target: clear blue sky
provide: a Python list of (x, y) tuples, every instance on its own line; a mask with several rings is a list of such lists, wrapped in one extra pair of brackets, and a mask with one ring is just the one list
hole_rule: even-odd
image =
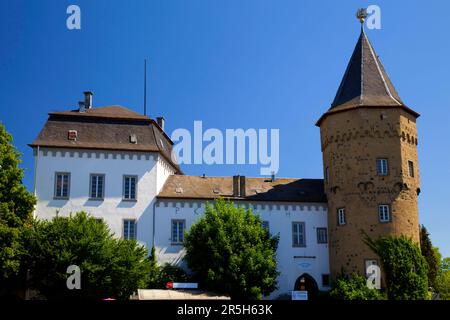
[[(288, 177), (323, 178), (319, 131), (313, 124), (329, 106), (334, 96), (358, 36), (360, 26), (354, 16), (357, 8), (375, 3), (382, 9), (382, 29), (366, 31), (404, 102), (422, 115), (418, 120), (420, 173), (421, 177), (420, 220), (431, 232), (432, 239), (444, 255), (450, 256), (450, 213), (448, 207), (450, 199), (450, 140), (448, 136), (450, 89), (450, 44), (448, 18), (450, 3), (446, 1), (388, 1), (214, 0), (81, 1), (8, 1), (2, 0), (0, 14), (0, 120), (13, 135), (15, 144), (23, 154), (24, 182), (31, 190), (33, 178), (33, 161), (31, 149), (27, 145), (37, 136), (50, 111), (75, 108), (85, 89), (94, 91), (94, 106), (117, 104), (142, 112), (143, 58), (148, 57), (149, 112), (152, 117), (163, 115), (166, 119), (166, 127), (169, 134), (176, 128), (192, 128), (194, 120), (202, 120), (205, 128), (280, 128), (280, 169), (277, 175)], [(190, 165), (183, 168), (187, 174), (227, 175), (238, 174), (259, 176), (259, 166), (212, 166)], [(66, 7), (74, 3), (81, 7), (82, 30), (70, 31), (66, 28)]]

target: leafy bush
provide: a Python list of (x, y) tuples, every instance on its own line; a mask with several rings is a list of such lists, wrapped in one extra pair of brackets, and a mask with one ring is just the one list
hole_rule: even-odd
[(259, 217), (254, 215), (251, 210), (245, 210), (241, 208), (236, 208), (232, 202), (220, 199), (215, 202), (214, 206), (207, 204), (204, 216), (193, 225), (185, 237), (186, 259), (188, 265), (203, 288), (221, 293), (230, 295), (230, 298), (259, 299), (276, 289), (276, 280), (278, 273), (276, 269), (276, 250), (278, 243), (278, 237), (271, 237), (263, 227)]
[(166, 288), (167, 282), (190, 282), (191, 280), (190, 276), (186, 272), (185, 270), (178, 266), (168, 263), (161, 266), (156, 265), (154, 269), (153, 267), (151, 272), (152, 276), (149, 282), (148, 288), (155, 289), (162, 289)]
[(394, 300), (424, 300), (429, 298), (428, 289), (428, 283), (427, 272), (428, 274), (427, 262), (422, 255), (419, 247), (408, 238), (404, 236), (396, 237), (389, 236), (373, 240), (366, 236), (366, 242), (369, 246), (380, 258), (385, 273), (388, 298)]
[(345, 275), (341, 275), (336, 281), (333, 288), (330, 292), (330, 297), (335, 299), (346, 300), (378, 300), (385, 299), (385, 296), (376, 289), (370, 289), (366, 284), (366, 278), (358, 274), (354, 274), (350, 276)]
[[(36, 289), (48, 299), (99, 299), (109, 297), (120, 299), (127, 299), (137, 288), (145, 286), (148, 281), (150, 263), (146, 257), (147, 253), (145, 248), (138, 245), (136, 241), (119, 239), (114, 238), (105, 223), (90, 217), (83, 211), (73, 216), (67, 217), (55, 217), (52, 221), (38, 220), (24, 233), (24, 242), (28, 250), (27, 262), (30, 274), (29, 287)], [(80, 267), (81, 273), (81, 290), (69, 290), (66, 285), (66, 281), (69, 275), (65, 272), (70, 265), (76, 265)]]
[(13, 137), (5, 130), (4, 126), (0, 122), (0, 292), (8, 287), (17, 285), (17, 281), (22, 282), (25, 278), (24, 267), (22, 261), (25, 248), (21, 244), (20, 240), (23, 227), (29, 223), (32, 217), (31, 214), (37, 199), (30, 194), (22, 184), (23, 173), (23, 169), (19, 168), (20, 158), (21, 155), (12, 144)]

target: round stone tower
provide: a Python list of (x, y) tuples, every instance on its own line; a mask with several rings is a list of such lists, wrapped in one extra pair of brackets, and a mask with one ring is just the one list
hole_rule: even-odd
[(349, 274), (355, 272), (365, 276), (367, 266), (371, 264), (380, 264), (379, 259), (363, 241), (364, 233), (373, 238), (388, 235), (405, 235), (419, 243), (418, 198), (420, 191), (417, 150), (418, 141), (416, 123), (419, 114), (406, 106), (401, 100), (362, 28), (361, 33), (334, 100), (329, 110), (321, 116), (316, 125), (320, 127), (324, 172), (324, 186), (328, 201), (328, 214), (330, 265), (332, 278), (341, 273)]

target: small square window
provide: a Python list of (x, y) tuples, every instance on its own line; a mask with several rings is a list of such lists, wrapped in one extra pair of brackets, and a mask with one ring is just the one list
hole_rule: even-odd
[(327, 242), (327, 228), (317, 228), (317, 243), (322, 244), (326, 244)]
[(389, 205), (388, 205), (382, 204), (384, 205), (379, 205), (378, 208), (379, 221), (382, 222), (389, 222), (390, 220), (390, 209)]
[(338, 225), (345, 225), (346, 223), (346, 219), (345, 208), (339, 208), (338, 210), (337, 208), (338, 214)]
[(388, 160), (385, 158), (378, 158), (376, 162), (377, 168), (377, 175), (382, 176), (386, 176), (388, 173)]

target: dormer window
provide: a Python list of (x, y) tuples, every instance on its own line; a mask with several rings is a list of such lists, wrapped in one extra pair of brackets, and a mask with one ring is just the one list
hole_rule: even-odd
[(129, 138), (130, 142), (130, 143), (137, 144), (137, 138), (136, 134), (131, 134)]
[(68, 133), (68, 139), (74, 141), (78, 140), (77, 139), (77, 131), (75, 130), (69, 130)]

